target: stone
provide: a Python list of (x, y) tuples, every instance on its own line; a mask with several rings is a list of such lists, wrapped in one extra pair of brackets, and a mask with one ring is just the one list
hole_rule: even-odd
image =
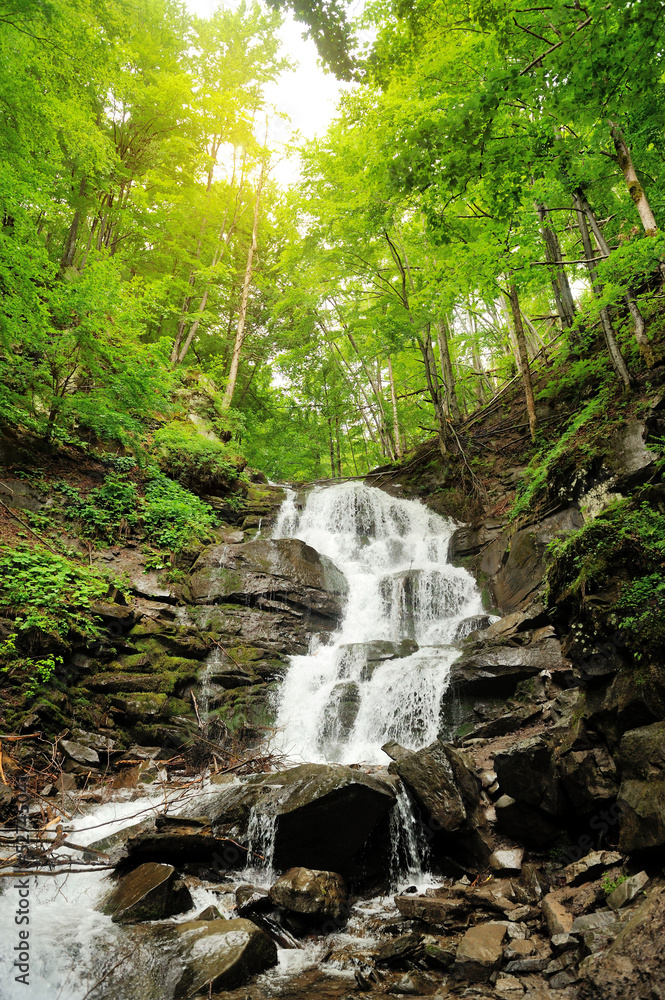
[(508, 962), (505, 968), (505, 972), (510, 973), (538, 973), (544, 971), (550, 961), (549, 957), (529, 957)]
[(346, 579), (333, 562), (299, 539), (260, 539), (235, 545), (212, 545), (203, 549), (193, 567), (189, 585), (193, 601), (202, 604), (224, 601), (254, 604), (260, 598), (279, 601), (287, 607), (300, 611), (310, 612), (336, 623), (341, 617), (348, 590)]
[(99, 756), (96, 751), (77, 742), (68, 740), (60, 740), (58, 744), (68, 758), (83, 766), (92, 767), (98, 767), (100, 763)]
[(579, 938), (571, 933), (559, 933), (561, 934), (556, 934), (551, 937), (551, 944), (556, 954), (563, 952), (579, 949)]
[(517, 872), (521, 871), (524, 852), (524, 848), (515, 848), (511, 849), (497, 850), (490, 855), (489, 863), (492, 870), (499, 872)]
[(499, 643), (488, 643), (479, 651), (466, 653), (452, 664), (450, 670), (450, 685), (458, 696), (475, 694), (484, 697), (509, 695), (513, 693), (518, 682), (537, 675), (544, 669), (556, 671), (564, 665), (559, 640), (552, 638), (547, 638), (525, 646), (518, 646)]
[(394, 740), (389, 741), (381, 747), (382, 751), (393, 761), (400, 761), (412, 755), (415, 751), (403, 747)]
[(205, 806), (215, 836), (245, 836), (252, 812), (275, 818), (274, 866), (284, 870), (296, 866), (340, 873), (344, 877), (362, 878), (381, 870), (382, 860), (377, 853), (359, 856), (371, 833), (387, 816), (395, 801), (394, 786), (388, 781), (342, 765), (305, 764), (280, 772), (252, 776), (241, 783), (225, 785), (211, 794)]
[(617, 917), (615, 913), (611, 911), (600, 910), (589, 914), (584, 914), (575, 918), (572, 925), (571, 931), (575, 934), (583, 934), (590, 930), (596, 930), (612, 926), (617, 921)]
[(417, 972), (409, 972), (403, 976), (395, 983), (388, 987), (387, 993), (401, 995), (421, 997), (433, 994), (438, 984), (426, 976)]
[(662, 845), (665, 841), (665, 780), (656, 779), (647, 781), (629, 780), (622, 781), (617, 803), (621, 810), (620, 820), (619, 851), (630, 853)]
[(505, 946), (503, 951), (504, 957), (508, 961), (521, 959), (533, 955), (536, 951), (536, 947), (533, 941), (529, 939), (515, 939)]
[(579, 986), (579, 1000), (624, 1000), (641, 998), (657, 1000), (665, 994), (665, 950), (662, 943), (665, 938), (665, 887), (660, 886), (651, 891), (645, 901), (637, 908), (608, 949), (589, 956), (580, 966), (581, 980)]
[(458, 623), (452, 640), (457, 643), (461, 641), (474, 632), (486, 630), (492, 623), (492, 616), (488, 615), (476, 615), (464, 619)]
[(509, 1000), (513, 997), (523, 997), (525, 990), (525, 986), (516, 976), (508, 975), (502, 973), (497, 980), (494, 987), (496, 994), (501, 997), (505, 997)]
[(155, 863), (147, 863), (122, 876), (117, 885), (103, 903), (102, 911), (112, 917), (114, 923), (131, 923), (164, 919), (171, 916), (185, 912), (193, 906), (192, 897), (187, 887), (177, 874), (173, 866)]
[(623, 882), (617, 886), (617, 888), (607, 896), (607, 905), (614, 910), (618, 910), (627, 903), (632, 901), (644, 888), (649, 881), (649, 876), (643, 871), (628, 878)]
[(436, 743), (421, 750), (402, 757), (396, 761), (395, 769), (406, 786), (411, 790), (427, 813), (432, 816), (440, 827), (448, 831), (457, 830), (463, 825), (467, 816), (463, 801), (456, 785), (450, 763), (440, 744)]
[(541, 905), (542, 911), (551, 937), (558, 935), (571, 933), (573, 926), (573, 916), (556, 897), (553, 893), (549, 893), (543, 899)]
[(539, 808), (553, 815), (558, 814), (560, 807), (560, 798), (556, 765), (552, 748), (547, 740), (541, 736), (534, 736), (516, 743), (495, 755), (494, 766), (502, 792), (517, 800)]
[(240, 884), (236, 890), (236, 907), (238, 915), (242, 917), (251, 917), (252, 914), (268, 912), (272, 907), (272, 903), (267, 890), (250, 885)]
[[(442, 957), (446, 967), (454, 962), (454, 951), (452, 951), (452, 958), (447, 961), (450, 956), (450, 951), (444, 951), (438, 944), (438, 939), (430, 938), (431, 943), (425, 946), (423, 934), (405, 934), (383, 942), (373, 951), (372, 956), (377, 963), (391, 965), (407, 961), (419, 961), (425, 953), (434, 960), (436, 964), (441, 964), (440, 958)], [(433, 948), (431, 956), (429, 950)]]
[(474, 727), (472, 734), (474, 738), (493, 738), (514, 732), (532, 724), (542, 716), (542, 707), (523, 707), (497, 717)]
[(182, 970), (174, 990), (177, 1000), (196, 996), (203, 992), (228, 990), (240, 986), (253, 976), (277, 964), (277, 947), (265, 932), (248, 919), (189, 921), (175, 925), (179, 960)]
[(518, 802), (509, 795), (503, 795), (495, 802), (496, 817), (497, 823), (502, 832), (515, 841), (539, 848), (548, 847), (560, 834), (560, 827), (542, 810), (522, 802)]
[(665, 722), (657, 722), (651, 725), (628, 731), (623, 734), (619, 747), (618, 760), (623, 780), (630, 780), (647, 781), (661, 777), (665, 774)]
[(224, 919), (216, 905), (210, 905), (198, 914), (195, 920), (200, 921), (219, 920)]
[(458, 947), (455, 962), (452, 971), (455, 978), (463, 979), (473, 982), (488, 982), (492, 974), (500, 965), (503, 953), (502, 946), (506, 931), (502, 923), (490, 922), (477, 925), (466, 931)]
[(598, 879), (605, 870), (622, 863), (622, 856), (616, 851), (592, 851), (584, 857), (572, 863), (564, 868), (562, 873), (568, 885), (578, 886)]
[(338, 922), (346, 922), (349, 913), (348, 890), (345, 880), (338, 874), (328, 871), (318, 871), (302, 867), (289, 869), (269, 889), (269, 898), (273, 903), (293, 912), (315, 917), (321, 919), (330, 918)]
[(562, 756), (559, 762), (559, 773), (561, 782), (575, 809), (582, 813), (591, 812), (605, 802), (616, 799), (619, 788), (617, 769), (614, 761), (605, 747), (595, 747), (588, 750), (572, 751)]

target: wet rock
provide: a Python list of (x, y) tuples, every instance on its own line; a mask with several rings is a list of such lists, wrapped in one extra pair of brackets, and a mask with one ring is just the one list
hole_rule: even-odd
[(502, 946), (506, 931), (503, 924), (492, 922), (477, 925), (466, 931), (457, 949), (456, 960), (452, 971), (455, 978), (464, 979), (473, 982), (488, 982), (493, 972), (500, 966), (503, 954)]
[(348, 916), (348, 891), (345, 880), (339, 875), (329, 871), (318, 871), (306, 868), (292, 868), (279, 878), (269, 890), (269, 897), (273, 903), (293, 912), (309, 915), (322, 919), (328, 917), (336, 921), (345, 921)]
[(88, 767), (98, 767), (100, 763), (99, 756), (95, 750), (74, 741), (66, 740), (61, 740), (58, 745), (69, 759), (81, 765)]
[(220, 920), (224, 919), (218, 908), (214, 905), (210, 905), (198, 914), (195, 920), (200, 921)]
[(321, 725), (321, 732), (323, 737), (330, 741), (336, 740), (343, 741), (347, 739), (352, 730), (360, 708), (361, 696), (358, 684), (353, 681), (343, 681), (336, 684), (330, 693), (330, 697), (324, 713)]
[(505, 526), (504, 520), (490, 518), (474, 525), (465, 525), (457, 529), (450, 538), (448, 557), (452, 562), (477, 554), (501, 533)]
[(535, 722), (542, 714), (542, 709), (538, 707), (525, 707), (506, 713), (474, 727), (471, 735), (475, 738), (492, 738), (516, 731)]
[(358, 662), (363, 664), (360, 679), (364, 681), (371, 679), (374, 672), (381, 663), (395, 659), (408, 657), (417, 652), (419, 648), (418, 644), (412, 639), (405, 639), (399, 642), (393, 642), (385, 640), (377, 640), (365, 643), (357, 643), (342, 645), (339, 651), (340, 658), (339, 673), (340, 677), (348, 676), (347, 669)]
[(236, 892), (236, 906), (239, 917), (250, 917), (255, 914), (268, 912), (272, 908), (272, 903), (267, 890), (255, 886), (242, 884), (237, 887)]
[(391, 760), (396, 761), (402, 760), (412, 755), (415, 751), (403, 747), (394, 740), (391, 740), (382, 746), (381, 748)]
[(623, 882), (612, 892), (607, 897), (607, 904), (612, 910), (617, 910), (633, 900), (644, 888), (648, 884), (649, 878), (645, 871), (641, 872), (628, 878)]
[(271, 600), (277, 599), (287, 606), (337, 621), (341, 616), (348, 589), (346, 579), (329, 559), (298, 539), (260, 540), (234, 545), (213, 545), (204, 549), (194, 565), (189, 585), (194, 603), (211, 603), (217, 601), (254, 602), (259, 598)]
[(277, 949), (266, 933), (249, 920), (235, 919), (231, 920), (188, 921), (175, 926), (176, 945), (182, 970), (175, 989), (175, 1000), (196, 996), (202, 992), (228, 990), (241, 985), (253, 976), (277, 964)]
[(111, 916), (113, 921), (119, 923), (134, 923), (140, 921), (163, 919), (189, 910), (194, 905), (189, 890), (171, 865), (148, 863), (140, 866), (133, 871), (121, 877), (117, 885), (104, 902), (102, 908), (103, 912)]
[(389, 782), (342, 765), (306, 764), (284, 771), (250, 778), (241, 784), (226, 786), (218, 793), (212, 795), (205, 808), (213, 824), (213, 833), (219, 836), (231, 831), (242, 836), (246, 834), (252, 809), (258, 814), (275, 818), (274, 865), (286, 870), (297, 865), (317, 870), (336, 871), (345, 876), (363, 877), (371, 871), (380, 871), (382, 860), (377, 856), (359, 857), (372, 831), (386, 818), (395, 800), (394, 788)]
[(604, 871), (622, 862), (621, 854), (611, 851), (593, 851), (581, 859), (570, 864), (563, 869), (563, 875), (567, 885), (578, 886), (598, 879)]
[(479, 561), (479, 569), (489, 577), (489, 585), (494, 605), (506, 613), (524, 608), (528, 602), (533, 600), (543, 584), (546, 566), (546, 549), (551, 542), (581, 528), (584, 523), (582, 515), (576, 507), (570, 507), (534, 524), (516, 531), (511, 527), (503, 531), (485, 548)]
[(157, 818), (154, 830), (141, 831), (127, 839), (125, 849), (128, 860), (133, 863), (159, 860), (180, 867), (186, 864), (199, 862), (209, 869), (218, 869), (221, 873), (232, 867), (240, 867), (246, 862), (247, 850), (230, 839), (213, 836), (209, 820), (200, 817), (182, 818), (163, 816)]
[(410, 972), (403, 976), (395, 983), (388, 987), (387, 993), (393, 995), (400, 995), (421, 997), (431, 995), (436, 991), (438, 984), (437, 982), (422, 974), (417, 972)]
[(492, 617), (488, 615), (477, 615), (463, 619), (457, 626), (453, 638), (453, 642), (459, 642), (475, 632), (487, 629), (492, 623)]
[(463, 796), (471, 792), (476, 802), (479, 794), (479, 783), (475, 775), (466, 765), (458, 752), (448, 745), (438, 741), (423, 749), (394, 762), (391, 766), (413, 793), (427, 814), (435, 820), (440, 829), (450, 832), (458, 830), (466, 823), (467, 811)]

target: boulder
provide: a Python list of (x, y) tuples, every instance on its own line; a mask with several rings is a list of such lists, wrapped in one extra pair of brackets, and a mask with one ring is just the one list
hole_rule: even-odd
[(503, 923), (493, 922), (476, 925), (467, 930), (458, 946), (455, 963), (452, 969), (453, 975), (457, 978), (468, 980), (472, 982), (487, 982), (499, 966), (503, 956), (503, 943), (506, 933), (506, 928)]
[(502, 832), (511, 839), (534, 847), (543, 848), (552, 843), (561, 833), (561, 828), (554, 822), (552, 817), (537, 807), (529, 805), (525, 802), (518, 802), (510, 796), (504, 794), (495, 802), (495, 807), (497, 823)]
[(450, 685), (458, 695), (475, 694), (483, 697), (512, 694), (518, 682), (534, 676), (543, 670), (556, 671), (565, 666), (559, 641), (554, 638), (543, 638), (524, 646), (510, 645), (498, 642), (488, 643), (480, 649), (465, 654), (450, 666)]
[(524, 848), (513, 848), (511, 849), (500, 849), (493, 852), (490, 857), (489, 861), (491, 869), (496, 872), (500, 872), (505, 874), (509, 872), (521, 872), (524, 853)]
[(142, 830), (127, 839), (124, 851), (131, 864), (158, 860), (181, 868), (185, 864), (200, 863), (213, 870), (217, 867), (223, 871), (229, 867), (225, 860), (230, 850), (239, 867), (246, 862), (247, 852), (242, 846), (226, 838), (213, 836), (209, 821), (205, 818), (182, 818), (162, 816), (156, 818), (154, 830)]
[[(467, 768), (460, 754), (449, 746), (438, 741), (423, 749), (402, 757), (390, 766), (412, 792), (424, 810), (440, 829), (449, 832), (459, 830), (467, 821), (467, 810), (464, 799), (465, 794), (472, 793), (471, 803), (477, 802), (479, 793), (478, 783), (474, 773)], [(467, 788), (461, 788), (453, 766), (453, 761)]]
[(624, 779), (647, 780), (665, 776), (665, 722), (661, 721), (642, 727), (625, 732), (621, 739), (618, 755), (618, 762)]
[(348, 890), (344, 879), (338, 874), (327, 871), (317, 871), (305, 868), (292, 868), (281, 876), (272, 886), (269, 891), (269, 898), (275, 904), (293, 912), (312, 916), (321, 919), (329, 917), (336, 921), (345, 922), (349, 914)]
[(607, 896), (607, 904), (612, 910), (617, 910), (633, 900), (644, 888), (649, 881), (649, 876), (643, 871), (626, 879), (618, 885), (616, 889)]
[(608, 869), (621, 864), (622, 858), (619, 853), (612, 851), (592, 851), (584, 857), (570, 864), (563, 869), (563, 875), (567, 885), (578, 886), (596, 880)]
[(174, 990), (174, 1000), (183, 1000), (211, 990), (216, 992), (232, 989), (241, 985), (253, 976), (277, 964), (277, 948), (264, 931), (250, 921), (244, 919), (214, 920), (197, 920), (176, 924), (174, 930), (180, 975)]
[(129, 923), (158, 920), (186, 912), (194, 905), (189, 890), (171, 865), (152, 863), (146, 863), (120, 878), (117, 885), (103, 903), (102, 908), (103, 912), (111, 916), (115, 923)]
[(193, 601), (198, 604), (226, 601), (257, 604), (262, 600), (273, 601), (302, 613), (309, 613), (335, 622), (340, 619), (348, 590), (346, 579), (333, 562), (299, 539), (260, 540), (231, 545), (211, 545), (202, 550), (193, 567), (189, 585)]
[(81, 765), (88, 767), (98, 767), (100, 763), (99, 756), (95, 750), (74, 741), (66, 740), (61, 740), (58, 744), (68, 758)]
[(619, 850), (628, 853), (659, 846), (665, 843), (665, 780), (655, 779), (646, 781), (624, 780), (621, 785), (617, 803), (621, 810), (620, 825)]
[(570, 934), (573, 926), (573, 915), (566, 908), (554, 893), (550, 893), (543, 898), (541, 906), (543, 914), (551, 937), (557, 937)]
[(562, 756), (559, 762), (559, 773), (562, 784), (574, 808), (581, 813), (587, 813), (593, 811), (603, 803), (616, 798), (619, 788), (617, 770), (614, 760), (603, 745), (586, 750), (572, 751)]
[(511, 527), (505, 529), (485, 548), (479, 561), (480, 571), (487, 576), (494, 605), (505, 614), (522, 609), (535, 598), (543, 584), (546, 566), (547, 547), (551, 542), (583, 527), (584, 522), (581, 512), (575, 507), (570, 507), (516, 531)]
[(549, 742), (542, 736), (534, 736), (516, 743), (507, 749), (496, 754), (494, 758), (494, 766), (501, 789), (505, 794), (517, 800), (539, 808), (552, 815), (557, 815), (560, 810), (560, 793), (555, 759), (553, 749)]
[(246, 835), (252, 813), (275, 819), (274, 862), (276, 868), (287, 869), (298, 865), (318, 870), (335, 871), (347, 876), (361, 877), (365, 872), (380, 865), (380, 858), (359, 860), (359, 856), (371, 834), (387, 816), (395, 801), (395, 790), (390, 782), (341, 765), (305, 764), (281, 772), (254, 776), (239, 784), (229, 785), (211, 795), (204, 807), (212, 823), (213, 832), (217, 837), (228, 833), (234, 836)]

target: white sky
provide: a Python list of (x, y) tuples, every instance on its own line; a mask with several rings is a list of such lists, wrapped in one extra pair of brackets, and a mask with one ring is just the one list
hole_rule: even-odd
[[(269, 141), (273, 148), (291, 140), (293, 132), (298, 132), (307, 140), (323, 134), (334, 114), (337, 101), (343, 89), (348, 89), (348, 85), (341, 83), (331, 74), (325, 74), (318, 64), (318, 55), (313, 41), (301, 37), (306, 26), (296, 23), (289, 12), (280, 31), (284, 53), (299, 65), (295, 71), (282, 73), (275, 84), (268, 85), (265, 92), (268, 102), (289, 116), (290, 124), (280, 119), (274, 119), (271, 125)], [(299, 174), (298, 156), (280, 160), (271, 174), (284, 186), (296, 182)], [(219, 4), (221, 0), (186, 0), (188, 8), (194, 13), (203, 17), (209, 16)], [(222, 0), (221, 6), (233, 8), (237, 7), (237, 0)], [(362, 3), (358, 1), (357, 8), (361, 9)]]

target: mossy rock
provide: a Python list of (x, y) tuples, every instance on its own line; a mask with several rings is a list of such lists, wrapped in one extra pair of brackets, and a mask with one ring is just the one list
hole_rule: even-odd
[(164, 693), (173, 694), (180, 676), (173, 672), (147, 675), (143, 674), (127, 674), (115, 672), (98, 674), (89, 679), (87, 685), (90, 690), (101, 693), (114, 694), (134, 692)]
[(250, 726), (271, 726), (274, 722), (273, 693), (277, 687), (277, 683), (267, 684), (263, 683), (246, 687), (233, 688), (226, 691), (221, 697), (218, 709), (210, 717), (218, 715), (232, 732), (245, 725)]
[(141, 718), (164, 717), (167, 707), (168, 696), (164, 693), (136, 692), (126, 696), (116, 695), (110, 697), (110, 703), (128, 717)]

